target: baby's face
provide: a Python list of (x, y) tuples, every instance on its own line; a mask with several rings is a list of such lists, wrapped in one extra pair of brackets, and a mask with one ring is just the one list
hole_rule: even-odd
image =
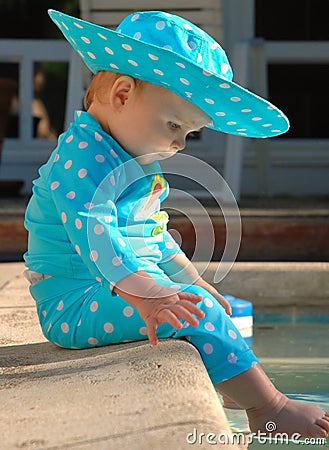
[(124, 111), (119, 124), (116, 125), (115, 136), (118, 141), (124, 149), (134, 157), (139, 157), (140, 164), (148, 164), (156, 160), (160, 160), (171, 156), (180, 150), (184, 149), (187, 135), (194, 131), (198, 131), (212, 120), (201, 110), (196, 106), (173, 93), (167, 89), (148, 83), (143, 83), (142, 87), (135, 92), (133, 100), (129, 102)]

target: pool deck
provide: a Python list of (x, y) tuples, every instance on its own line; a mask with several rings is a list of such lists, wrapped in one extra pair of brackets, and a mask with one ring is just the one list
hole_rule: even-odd
[[(146, 342), (133, 343), (80, 351), (65, 350), (48, 343), (42, 335), (36, 316), (34, 303), (28, 292), (27, 282), (22, 275), (23, 263), (1, 263), (0, 268), (0, 405), (1, 450), (22, 449), (57, 449), (76, 448), (80, 450), (88, 449), (125, 450), (150, 448), (154, 450), (181, 449), (189, 447), (185, 437), (195, 429), (202, 433), (219, 432), (231, 434), (227, 419), (199, 355), (195, 348), (185, 341), (163, 339), (155, 349)], [(197, 448), (209, 448), (205, 443)]]
[[(197, 351), (185, 341), (163, 340), (156, 349), (145, 342), (126, 344), (89, 350), (71, 351), (60, 349), (47, 342), (41, 333), (36, 316), (34, 304), (28, 292), (27, 283), (22, 275), (23, 263), (0, 263), (0, 405), (0, 422), (1, 450), (20, 449), (106, 449), (141, 450), (148, 447), (157, 450), (186, 449), (192, 447), (186, 441), (186, 435), (196, 429), (201, 433), (230, 433), (226, 416)], [(222, 291), (254, 300), (255, 309), (274, 304), (281, 307), (294, 308), (298, 305), (311, 308), (327, 306), (329, 296), (328, 263), (236, 263), (220, 285)], [(217, 267), (217, 263), (211, 263), (203, 275), (211, 282)], [(198, 448), (214, 448), (203, 440), (201, 445), (191, 445)]]

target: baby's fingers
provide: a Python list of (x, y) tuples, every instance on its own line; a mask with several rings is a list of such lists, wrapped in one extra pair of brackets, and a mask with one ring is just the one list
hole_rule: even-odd
[(164, 322), (168, 322), (173, 328), (178, 329), (182, 328), (182, 324), (174, 313), (168, 309), (164, 309), (159, 312), (157, 319), (151, 318), (146, 321), (147, 332), (150, 343), (155, 346), (158, 344), (158, 338), (156, 332), (157, 326)]
[(173, 313), (178, 317), (189, 323), (191, 325), (195, 327), (198, 326), (199, 322), (191, 313), (188, 309), (181, 305), (177, 304), (172, 308)]
[(186, 300), (193, 303), (197, 303), (201, 301), (202, 300), (202, 296), (201, 296), (191, 293), (183, 291), (179, 291), (181, 292), (177, 292), (177, 294), (181, 301), (182, 300)]
[(174, 308), (176, 308), (176, 306), (169, 309), (164, 309), (158, 313), (158, 322), (159, 324), (165, 322), (169, 323), (170, 325), (176, 329), (180, 329), (182, 328), (182, 324), (178, 319), (179, 315), (174, 312)]
[(217, 292), (212, 293), (212, 294), (223, 307), (228, 315), (232, 315), (232, 309), (230, 304), (226, 298), (224, 296)]
[(155, 346), (158, 344), (158, 339), (156, 333), (157, 323), (155, 319), (153, 318), (147, 320), (146, 323), (147, 332), (150, 343)]
[(205, 313), (198, 307), (191, 302), (186, 300), (180, 300), (180, 305), (181, 305), (185, 308), (191, 313), (202, 319), (205, 317)]

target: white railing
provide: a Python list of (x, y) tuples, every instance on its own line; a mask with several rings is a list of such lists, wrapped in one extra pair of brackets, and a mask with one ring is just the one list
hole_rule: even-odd
[(15, 141), (15, 146), (20, 145), (24, 145), (28, 147), (32, 144), (35, 145), (36, 139), (33, 139), (32, 132), (32, 123), (31, 106), (33, 94), (34, 62), (67, 62), (69, 65), (68, 84), (65, 117), (65, 126), (71, 119), (74, 108), (81, 103), (83, 88), (81, 64), (79, 56), (75, 53), (70, 45), (65, 40), (33, 40), (11, 39), (0, 39), (0, 62), (18, 63), (19, 67), (19, 80), (18, 84), (19, 92), (19, 130), (18, 137)]
[(65, 128), (73, 117), (74, 110), (81, 107), (83, 95), (83, 72), (81, 59), (67, 42), (63, 40), (42, 40), (0, 39), (0, 62), (17, 63), (19, 67), (19, 78), (18, 82), (19, 94), (18, 104), (19, 126), (17, 138), (5, 138), (3, 142), (0, 172), (0, 179), (11, 180), (24, 180), (23, 194), (30, 195), (32, 182), (38, 175), (38, 168), (45, 162), (56, 145), (56, 141), (52, 139), (34, 138), (33, 134), (31, 106), (33, 94), (34, 62), (68, 62), (68, 76), (67, 93), (65, 107)]
[[(329, 41), (267, 41), (259, 39), (252, 40), (236, 43), (234, 48), (232, 62), (233, 67), (236, 74), (235, 81), (248, 88), (248, 87), (260, 95), (266, 97), (268, 96), (267, 77), (267, 68), (269, 63), (294, 64), (302, 63), (305, 64), (329, 63)], [(243, 151), (246, 139), (242, 137), (232, 136), (227, 136), (225, 153), (224, 176), (238, 201), (239, 200), (241, 187), (241, 178), (243, 159)], [(264, 139), (256, 139), (252, 141), (255, 145), (258, 177), (259, 190), (262, 194), (269, 195), (269, 181), (271, 166), (270, 161), (268, 140)], [(271, 147), (276, 143), (270, 142)], [(309, 140), (311, 146), (312, 140)]]
[[(19, 63), (19, 138), (4, 139), (1, 171), (8, 178), (23, 177), (26, 181), (26, 193), (30, 188), (30, 183), (37, 173), (37, 169), (47, 156), (54, 146), (54, 142), (46, 139), (34, 139), (32, 135), (32, 125), (31, 104), (33, 92), (33, 66), (35, 61), (56, 61), (69, 62), (69, 70), (67, 96), (65, 116), (65, 128), (70, 121), (75, 108), (80, 107), (83, 94), (83, 80), (84, 72), (80, 58), (65, 40), (6, 40), (0, 40), (0, 62)], [(235, 70), (235, 81), (267, 97), (267, 67), (269, 63), (284, 63), (288, 64), (301, 63), (313, 64), (329, 62), (329, 42), (274, 42), (268, 42), (261, 40), (253, 40), (236, 43), (233, 54), (232, 63)], [(261, 139), (249, 140), (245, 138), (228, 135), (226, 139), (224, 170), (224, 177), (238, 200), (240, 196), (243, 155), (243, 150), (252, 143), (256, 151), (257, 172), (259, 179), (259, 191), (266, 195), (269, 191), (269, 181), (271, 169), (269, 150), (282, 143), (283, 139), (278, 138), (271, 140)], [(295, 138), (288, 144), (297, 146)], [(310, 146), (315, 142), (309, 139)]]
[(133, 11), (158, 10), (163, 10), (181, 16), (198, 25), (217, 39), (222, 40), (223, 33), (222, 14), (222, 0), (176, 0), (172, 2), (165, 0), (121, 0), (116, 2), (107, 0), (79, 0), (81, 18), (110, 28), (115, 28), (122, 20), (126, 16)]

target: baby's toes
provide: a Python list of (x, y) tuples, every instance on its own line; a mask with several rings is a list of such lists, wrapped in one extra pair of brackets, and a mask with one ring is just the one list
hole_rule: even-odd
[(322, 417), (324, 418), (317, 419), (315, 423), (322, 428), (321, 433), (323, 437), (327, 437), (327, 436), (329, 432), (329, 418), (326, 416)]
[(326, 411), (323, 417), (322, 418), (326, 423), (326, 428), (328, 431), (329, 433), (329, 411)]

